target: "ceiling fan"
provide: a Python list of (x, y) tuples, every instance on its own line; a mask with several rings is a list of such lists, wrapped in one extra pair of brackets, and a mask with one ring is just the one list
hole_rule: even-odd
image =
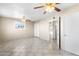
[(45, 5), (41, 5), (41, 6), (34, 7), (34, 9), (43, 8), (45, 9), (43, 13), (44, 14), (45, 14), (49, 11), (56, 10), (54, 11), (60, 12), (62, 10), (55, 6), (61, 3), (46, 3)]
[(31, 20), (27, 19), (24, 15), (21, 20), (24, 22), (31, 22)]

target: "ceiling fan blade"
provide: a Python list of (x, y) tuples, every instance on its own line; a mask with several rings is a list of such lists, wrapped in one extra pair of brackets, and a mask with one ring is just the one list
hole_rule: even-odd
[(60, 10), (62, 9), (60, 9), (56, 7), (55, 6), (55, 10), (58, 12), (62, 11)]
[(59, 4), (61, 3), (57, 3), (55, 4)]
[(44, 11), (43, 14), (46, 14), (48, 12)]
[(39, 7), (34, 7), (34, 9), (43, 8), (45, 6), (37, 6)]

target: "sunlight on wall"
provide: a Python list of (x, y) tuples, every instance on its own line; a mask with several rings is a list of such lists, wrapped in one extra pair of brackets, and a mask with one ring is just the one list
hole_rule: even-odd
[(1, 31), (2, 35), (1, 33), (3, 40), (5, 40), (18, 39), (30, 37), (34, 36), (33, 35), (33, 23), (28, 23), (19, 21), (19, 20), (8, 18), (1, 18), (0, 23), (1, 27)]

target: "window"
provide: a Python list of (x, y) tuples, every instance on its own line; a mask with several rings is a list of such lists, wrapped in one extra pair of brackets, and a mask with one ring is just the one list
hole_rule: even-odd
[(16, 25), (16, 29), (24, 29), (24, 24), (20, 22), (17, 22)]

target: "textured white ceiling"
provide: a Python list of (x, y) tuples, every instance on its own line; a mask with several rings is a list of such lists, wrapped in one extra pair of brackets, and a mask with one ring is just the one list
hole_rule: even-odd
[[(36, 9), (36, 10), (32, 8), (40, 5), (43, 5), (43, 3), (0, 3), (0, 16), (12, 17), (17, 18), (22, 18), (22, 16), (26, 16), (26, 18), (31, 19), (29, 20), (35, 21), (48, 18), (54, 15), (55, 14), (59, 13), (55, 11), (54, 11), (46, 13), (48, 14), (43, 15), (43, 9)], [(66, 9), (71, 6), (76, 5), (73, 3), (62, 3), (58, 5), (57, 5), (61, 10), (62, 8), (62, 11)]]

